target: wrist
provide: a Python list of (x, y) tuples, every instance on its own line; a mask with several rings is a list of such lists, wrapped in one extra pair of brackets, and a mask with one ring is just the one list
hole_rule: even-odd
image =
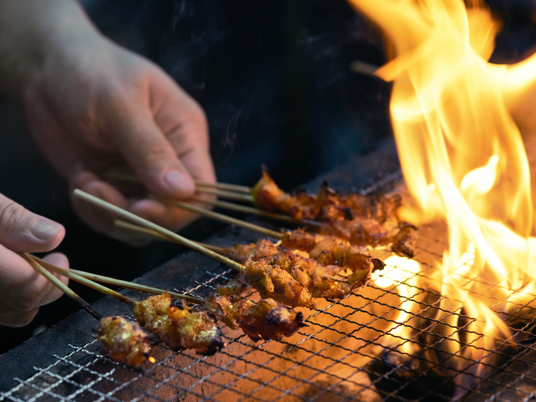
[(96, 30), (77, 1), (73, 0), (24, 0), (3, 0), (2, 11), (0, 18), (0, 91), (20, 101), (26, 88), (39, 79), (45, 67), (52, 60), (68, 53), (72, 43), (89, 34), (93, 36), (98, 35)]

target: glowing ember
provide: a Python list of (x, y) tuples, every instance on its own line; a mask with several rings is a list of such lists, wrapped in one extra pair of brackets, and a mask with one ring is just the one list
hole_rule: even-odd
[[(535, 239), (530, 237), (535, 229), (528, 164), (520, 132), (513, 119), (509, 107), (517, 118), (521, 115), (533, 90), (535, 57), (512, 67), (488, 64), (499, 27), (486, 7), (478, 0), (467, 1), (468, 9), (462, 0), (350, 0), (351, 4), (380, 27), (386, 38), (386, 48), (391, 61), (375, 73), (385, 80), (394, 82), (391, 103), (391, 115), (401, 163), (407, 185), (420, 210), (406, 210), (404, 218), (417, 225), (437, 219), (444, 219), (449, 225), (449, 250), (445, 252), (434, 282), (437, 291), (446, 297), (440, 298), (434, 331), (436, 346), (451, 355), (445, 362), (446, 367), (467, 372), (474, 376), (456, 376), (458, 386), (470, 387), (475, 378), (481, 377), (488, 354), (511, 336), (510, 331), (498, 314), (515, 313), (526, 303), (532, 302), (527, 293), (534, 290)], [(385, 286), (377, 279), (376, 286)]]

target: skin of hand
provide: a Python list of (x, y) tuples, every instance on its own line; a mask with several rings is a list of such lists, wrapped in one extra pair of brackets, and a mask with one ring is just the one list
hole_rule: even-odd
[[(16, 56), (9, 58), (15, 66), (22, 66), (9, 91), (22, 101), (35, 142), (52, 165), (69, 183), (71, 189), (78, 188), (173, 230), (178, 230), (194, 218), (192, 214), (174, 207), (169, 207), (143, 196), (129, 197), (119, 190), (120, 185), (114, 185), (104, 179), (106, 171), (128, 167), (134, 171), (148, 190), (162, 196), (185, 199), (195, 192), (193, 179), (215, 182), (215, 174), (210, 156), (206, 118), (200, 106), (190, 97), (161, 69), (149, 61), (113, 43), (101, 35), (91, 23), (77, 2), (70, 0), (52, 0), (45, 2), (28, 0), (41, 14), (27, 30), (40, 33), (40, 37), (27, 38), (24, 28), (18, 27), (16, 34), (22, 36)], [(133, 243), (139, 243), (138, 235), (127, 234), (113, 227), (114, 217), (79, 200), (72, 199), (73, 206), (81, 218), (94, 229)], [(15, 0), (8, 0), (8, 12), (25, 14)]]
[[(0, 325), (17, 327), (27, 325), (36, 315), (40, 306), (45, 305), (59, 298), (62, 292), (34, 270), (17, 252), (47, 252), (57, 247), (65, 235), (65, 229), (59, 224), (35, 214), (4, 196), (0, 194)], [(66, 255), (58, 253), (53, 253), (44, 258), (48, 262), (67, 269), (69, 264)], [(57, 276), (63, 283), (67, 284), (69, 279)]]

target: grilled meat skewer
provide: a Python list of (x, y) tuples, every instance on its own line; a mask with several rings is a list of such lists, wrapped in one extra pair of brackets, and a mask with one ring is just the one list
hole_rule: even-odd
[(413, 258), (412, 233), (416, 228), (405, 222), (399, 221), (396, 211), (401, 206), (401, 199), (398, 195), (368, 196), (357, 194), (352, 194), (341, 196), (324, 184), (317, 195), (311, 195), (304, 192), (298, 192), (294, 195), (283, 192), (264, 169), (262, 177), (250, 191), (258, 208), (291, 216), (298, 222), (309, 221), (315, 221), (321, 223), (320, 227), (316, 228), (320, 234), (337, 236), (356, 245), (385, 246), (390, 245), (393, 252)]

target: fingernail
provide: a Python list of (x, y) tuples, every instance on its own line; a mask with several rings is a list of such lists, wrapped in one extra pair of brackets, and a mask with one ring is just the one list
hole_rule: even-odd
[(167, 173), (164, 177), (165, 181), (167, 184), (169, 189), (173, 191), (178, 191), (193, 190), (195, 187), (192, 179), (188, 176), (178, 170), (174, 170)]
[(51, 221), (47, 219), (38, 219), (32, 224), (31, 228), (31, 232), (34, 236), (40, 240), (45, 241), (49, 241), (55, 237), (60, 229), (61, 229), (61, 225), (55, 222)]
[(48, 255), (43, 259), (47, 262), (53, 265), (59, 266), (62, 267), (66, 267), (67, 265), (66, 263), (67, 259), (63, 254), (59, 253), (53, 253)]

